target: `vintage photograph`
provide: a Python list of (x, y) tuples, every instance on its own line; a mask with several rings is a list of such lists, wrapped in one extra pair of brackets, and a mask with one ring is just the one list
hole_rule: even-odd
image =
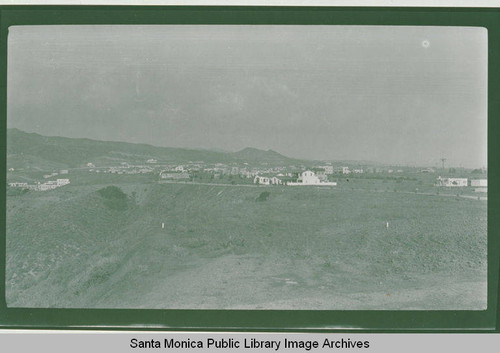
[(9, 308), (94, 308), (300, 310), (485, 310), (487, 306), (487, 83), (488, 30), (477, 27), (287, 25), (48, 25), (10, 27), (8, 37), (7, 88), (7, 138), (6, 299)]

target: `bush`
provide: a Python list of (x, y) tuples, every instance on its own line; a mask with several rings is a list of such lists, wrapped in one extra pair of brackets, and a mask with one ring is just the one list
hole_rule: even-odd
[(98, 192), (103, 198), (110, 199), (126, 199), (127, 195), (118, 187), (114, 186), (108, 186), (108, 187), (98, 190)]
[(108, 207), (115, 210), (122, 211), (126, 210), (128, 207), (128, 197), (119, 187), (113, 186), (108, 186), (108, 187), (98, 190), (99, 195), (104, 199), (104, 204)]
[(256, 201), (263, 202), (261, 201), (266, 201), (269, 197), (270, 196), (270, 192), (266, 191), (264, 192), (263, 192), (259, 195), (260, 196), (256, 198)]

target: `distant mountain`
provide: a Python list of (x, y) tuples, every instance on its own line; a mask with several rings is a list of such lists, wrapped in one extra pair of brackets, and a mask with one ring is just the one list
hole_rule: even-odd
[(223, 162), (232, 160), (227, 154), (213, 151), (163, 147), (158, 147), (145, 144), (139, 144), (120, 142), (101, 141), (82, 138), (50, 137), (44, 136), (34, 133), (27, 133), (17, 129), (7, 129), (7, 151), (9, 168), (13, 162), (19, 167), (24, 167), (17, 165), (23, 161), (27, 161), (31, 164), (40, 161), (45, 166), (51, 162), (57, 166), (78, 167), (90, 162), (96, 165), (105, 165), (116, 164), (120, 162), (137, 163), (143, 163), (148, 159), (153, 158), (165, 162), (185, 162), (190, 161)]
[(275, 151), (271, 150), (266, 150), (268, 151), (248, 147), (240, 151), (231, 154), (233, 158), (243, 161), (251, 163), (262, 162), (260, 163), (280, 164), (287, 165), (295, 163), (300, 161), (290, 158), (286, 157)]
[(216, 163), (245, 162), (252, 163), (292, 164), (295, 160), (284, 156), (272, 150), (265, 151), (253, 148), (246, 148), (238, 152), (231, 153), (216, 151), (152, 146), (152, 145), (121, 142), (101, 141), (83, 138), (52, 137), (44, 136), (34, 133), (28, 133), (15, 128), (7, 130), (7, 167), (40, 169), (81, 167), (90, 162), (97, 166), (105, 166), (116, 165), (122, 162), (133, 163), (145, 163), (147, 159), (153, 158), (165, 163), (184, 163), (190, 161), (202, 161), (206, 163)]

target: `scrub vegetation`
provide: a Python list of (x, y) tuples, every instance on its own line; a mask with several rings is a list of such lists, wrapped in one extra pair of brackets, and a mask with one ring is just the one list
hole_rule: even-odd
[(371, 180), (351, 179), (337, 187), (272, 187), (272, 194), (258, 187), (181, 184), (163, 184), (142, 181), (138, 175), (136, 180), (110, 185), (77, 183), (47, 192), (30, 192), (9, 196), (7, 202), (7, 253), (6, 291), (8, 307), (168, 308), (337, 309), (484, 309), (486, 305), (487, 236), (486, 221), (486, 202), (472, 199), (406, 192), (405, 184), (417, 181)]

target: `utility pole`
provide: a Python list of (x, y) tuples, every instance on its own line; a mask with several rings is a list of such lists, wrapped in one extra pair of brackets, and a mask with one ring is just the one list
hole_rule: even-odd
[(446, 158), (442, 158), (440, 159), (442, 163), (442, 168), (444, 171), (445, 165)]

